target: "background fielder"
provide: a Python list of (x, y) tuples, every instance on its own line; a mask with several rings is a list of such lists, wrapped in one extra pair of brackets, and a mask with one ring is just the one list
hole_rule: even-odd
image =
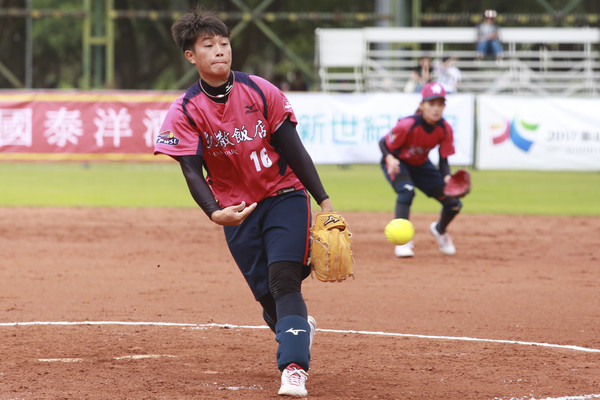
[[(463, 205), (458, 198), (444, 195), (444, 186), (451, 176), (448, 157), (455, 153), (452, 127), (442, 118), (446, 94), (444, 89), (438, 82), (427, 83), (421, 92), (422, 98), (419, 107), (414, 115), (400, 119), (390, 132), (380, 139), (379, 144), (382, 153), (381, 166), (386, 178), (396, 192), (395, 218), (409, 219), (411, 205), (415, 196), (415, 186), (428, 196), (436, 199), (442, 206), (439, 220), (430, 224), (430, 232), (437, 239), (440, 250), (445, 254), (452, 255), (457, 251), (446, 229)], [(414, 257), (414, 244), (411, 240), (408, 244), (395, 246), (395, 256), (400, 257)], [(439, 170), (428, 159), (429, 152), (439, 145)]]

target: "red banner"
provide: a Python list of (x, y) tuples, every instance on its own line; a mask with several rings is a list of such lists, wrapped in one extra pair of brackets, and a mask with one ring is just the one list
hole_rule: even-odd
[(153, 155), (154, 143), (165, 115), (171, 104), (182, 92), (85, 92), (5, 91), (0, 93), (0, 161), (17, 160), (124, 160), (140, 161), (157, 159)]

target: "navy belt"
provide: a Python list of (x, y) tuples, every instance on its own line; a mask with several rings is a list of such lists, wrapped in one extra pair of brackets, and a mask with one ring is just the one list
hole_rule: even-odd
[(276, 193), (277, 197), (278, 196), (295, 191), (295, 188), (293, 187), (289, 187), (287, 188), (279, 189)]

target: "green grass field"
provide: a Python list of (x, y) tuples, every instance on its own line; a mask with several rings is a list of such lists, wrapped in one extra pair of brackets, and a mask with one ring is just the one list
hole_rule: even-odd
[[(179, 166), (174, 162), (144, 163), (75, 163), (0, 163), (0, 206), (68, 206), (153, 207), (197, 207), (189, 193)], [(473, 187), (471, 194), (464, 200), (463, 213), (563, 215), (600, 216), (600, 172), (486, 171), (471, 171)], [(319, 165), (318, 169), (324, 184), (336, 208), (340, 211), (369, 211), (392, 212), (395, 198), (394, 193), (383, 177), (378, 165), (351, 165), (347, 166)], [(413, 212), (439, 212), (439, 204), (418, 191), (412, 208)]]

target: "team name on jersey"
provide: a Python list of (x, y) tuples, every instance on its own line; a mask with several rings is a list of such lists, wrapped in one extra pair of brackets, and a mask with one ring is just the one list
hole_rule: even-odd
[(215, 149), (213, 150), (208, 150), (207, 154), (209, 154), (215, 157), (219, 156), (223, 156), (223, 155), (227, 156), (231, 156), (238, 155), (238, 151), (236, 149), (222, 150)]
[(429, 153), (429, 152), (431, 149), (427, 147), (412, 145), (410, 145), (408, 151), (410, 153), (416, 155), (421, 155)]
[(204, 135), (206, 143), (206, 150), (215, 147), (225, 148), (229, 146), (235, 146), (238, 144), (248, 141), (252, 141), (258, 139), (266, 138), (267, 132), (264, 122), (260, 119), (258, 119), (254, 128), (254, 132), (249, 132), (245, 125), (240, 128), (236, 127), (233, 132), (233, 133), (221, 130), (217, 132), (211, 133), (205, 131)]

